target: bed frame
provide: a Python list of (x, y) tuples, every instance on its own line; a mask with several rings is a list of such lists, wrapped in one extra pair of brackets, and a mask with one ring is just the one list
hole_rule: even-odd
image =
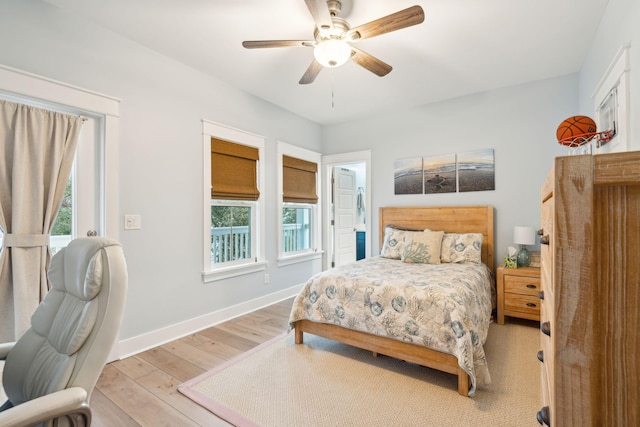
[[(495, 278), (494, 245), (494, 213), (493, 206), (448, 206), (446, 207), (379, 207), (379, 236), (381, 248), (384, 237), (384, 229), (388, 225), (415, 230), (431, 229), (459, 233), (483, 233), (482, 260), (491, 270)], [(370, 351), (375, 355), (381, 354), (453, 374), (458, 376), (458, 393), (463, 396), (468, 396), (469, 384), (468, 374), (459, 367), (457, 358), (453, 355), (434, 350), (418, 345), (347, 329), (336, 325), (319, 323), (307, 320), (300, 320), (295, 323), (295, 344), (302, 344), (304, 332), (330, 339)]]

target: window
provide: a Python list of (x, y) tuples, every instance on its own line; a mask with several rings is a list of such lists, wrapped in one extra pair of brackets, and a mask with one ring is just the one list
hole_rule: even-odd
[(230, 263), (243, 262), (251, 260), (255, 251), (252, 247), (252, 242), (255, 241), (251, 237), (255, 222), (255, 207), (251, 204), (245, 205), (222, 200), (212, 200), (211, 207), (211, 260), (212, 264), (220, 265)]
[(320, 213), (318, 193), (318, 163), (321, 155), (310, 151), (284, 143), (278, 143), (279, 175), (282, 194), (280, 214), (279, 253), (279, 264), (283, 265), (292, 262), (302, 261), (321, 256), (319, 232), (319, 217)]
[(117, 135), (119, 100), (18, 70), (0, 66), (0, 97), (10, 101), (69, 114), (77, 114), (86, 117), (79, 136), (74, 165), (65, 192), (63, 202), (53, 227), (50, 239), (51, 252), (55, 253), (73, 238), (86, 235), (88, 231), (95, 231), (99, 235), (108, 235), (117, 240), (119, 236), (117, 205), (117, 180), (106, 176), (117, 177)]
[(283, 220), (282, 223), (282, 241), (284, 254), (290, 254), (308, 250), (312, 248), (312, 231), (311, 227), (313, 222), (312, 217), (314, 210), (313, 206), (309, 205), (300, 205), (292, 203), (284, 203), (282, 211)]
[(263, 156), (264, 140), (254, 135), (208, 122), (203, 122), (205, 165), (206, 189), (205, 244), (203, 281), (208, 282), (265, 269), (266, 263), (263, 258), (264, 251), (263, 200), (260, 190), (263, 186), (264, 179), (260, 161)]

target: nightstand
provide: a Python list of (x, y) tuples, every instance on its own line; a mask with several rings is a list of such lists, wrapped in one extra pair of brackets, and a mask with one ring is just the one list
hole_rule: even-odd
[(499, 266), (497, 270), (497, 324), (504, 324), (505, 316), (508, 316), (540, 321), (540, 301), (538, 297), (538, 293), (541, 289), (540, 274), (540, 268), (534, 267), (523, 267), (514, 269), (504, 268), (504, 266)]

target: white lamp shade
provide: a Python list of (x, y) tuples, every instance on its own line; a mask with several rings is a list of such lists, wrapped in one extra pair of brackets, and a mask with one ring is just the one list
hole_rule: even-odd
[(514, 243), (522, 245), (531, 245), (535, 244), (535, 233), (533, 227), (521, 226), (514, 226)]
[(321, 42), (316, 45), (314, 49), (314, 56), (319, 63), (325, 67), (334, 68), (343, 65), (351, 57), (351, 48), (345, 41), (333, 39), (329, 39)]

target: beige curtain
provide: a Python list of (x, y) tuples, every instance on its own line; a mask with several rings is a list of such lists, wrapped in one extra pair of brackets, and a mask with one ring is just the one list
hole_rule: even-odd
[(79, 117), (0, 100), (0, 227), (4, 233), (3, 246), (0, 253), (0, 342), (17, 340), (30, 325), (30, 317), (49, 289), (46, 275), (49, 259), (49, 234), (57, 215), (72, 166), (82, 121)]

